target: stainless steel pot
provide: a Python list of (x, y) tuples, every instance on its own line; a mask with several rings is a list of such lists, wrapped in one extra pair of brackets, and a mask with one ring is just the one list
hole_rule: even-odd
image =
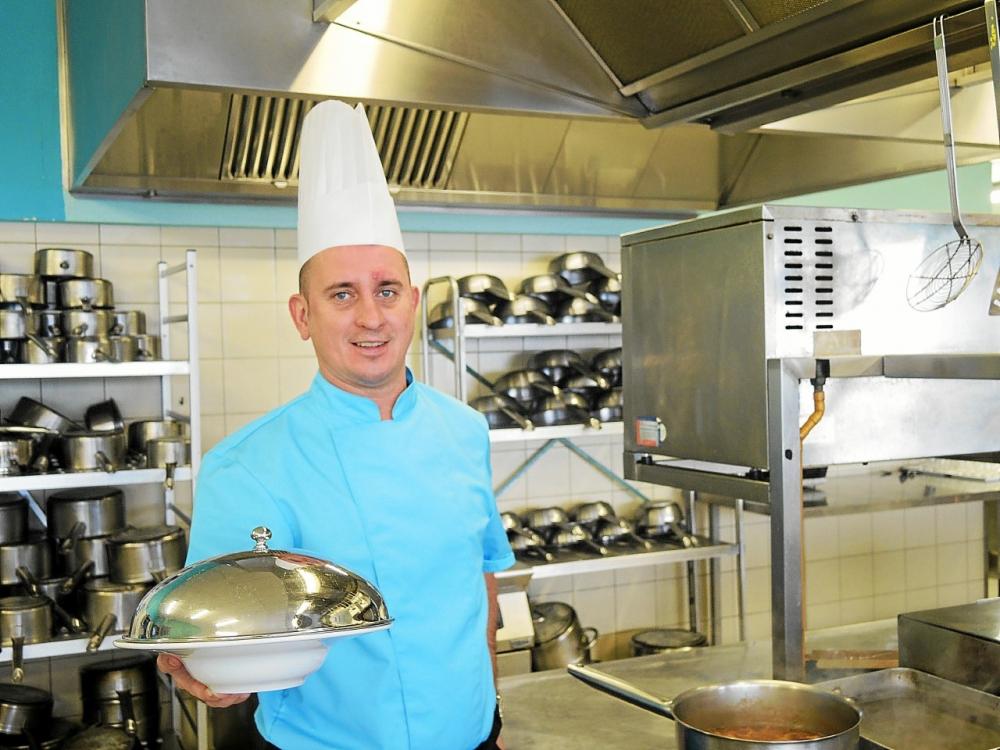
[(26, 319), (24, 311), (19, 307), (0, 308), (0, 339), (13, 340), (20, 340), (26, 338), (27, 328)]
[(143, 584), (123, 584), (111, 582), (106, 579), (91, 579), (84, 584), (84, 620), (92, 630), (88, 650), (96, 650), (108, 633), (126, 631), (138, 606), (150, 586)]
[[(48, 691), (35, 687), (5, 683), (0, 683), (0, 732), (4, 735), (21, 735), (25, 733), (42, 734), (49, 728), (53, 706), (53, 697)], [(4, 747), (8, 744), (3, 742)]]
[(153, 526), (127, 529), (111, 536), (108, 546), (109, 573), (111, 580), (120, 583), (144, 583), (158, 581), (184, 567), (186, 544), (183, 530), (177, 526)]
[(59, 445), (62, 465), (65, 470), (74, 472), (89, 471), (98, 471), (113, 472), (124, 466), (126, 454), (126, 439), (124, 431), (111, 432), (70, 431), (64, 434), (59, 441)]
[(42, 281), (38, 276), (25, 274), (0, 273), (0, 303), (17, 303), (41, 306), (45, 305), (44, 289)]
[(110, 335), (109, 340), (111, 348), (111, 360), (118, 362), (127, 362), (136, 361), (138, 357), (138, 342), (134, 336), (126, 335)]
[(90, 405), (86, 410), (84, 419), (87, 429), (94, 432), (123, 432), (125, 428), (124, 421), (116, 402), (111, 398), (104, 401)]
[(23, 638), (23, 644), (41, 643), (52, 638), (52, 612), (50, 602), (43, 597), (35, 596), (11, 596), (9, 597), (0, 597), (0, 646), (13, 646), (13, 638)]
[(109, 567), (107, 550), (110, 536), (90, 537), (75, 538), (72, 545), (60, 548), (60, 569), (62, 573), (68, 574), (89, 562), (94, 564), (90, 574), (95, 577), (103, 577), (109, 575)]
[(64, 357), (67, 362), (82, 363), (96, 363), (113, 361), (113, 353), (110, 341), (107, 336), (87, 336), (83, 337), (71, 337), (67, 340), (64, 350)]
[(79, 428), (75, 422), (56, 410), (28, 397), (21, 397), (8, 417), (12, 423), (24, 426), (37, 427), (61, 433)]
[(27, 515), (28, 509), (26, 500), (16, 493), (10, 492), (8, 493), (0, 493), (0, 544), (9, 544), (23, 542), (27, 535), (28, 525)]
[(136, 359), (139, 361), (153, 361), (161, 359), (161, 341), (159, 337), (155, 335), (145, 334), (140, 334), (133, 337), (136, 339), (137, 353)]
[(48, 578), (51, 573), (51, 559), (48, 541), (43, 537), (36, 535), (29, 535), (28, 539), (20, 542), (5, 544), (0, 544), (0, 585), (9, 586), (20, 584), (16, 571), (19, 566), (24, 566), (39, 578)]
[(77, 309), (75, 310), (65, 310), (61, 312), (62, 330), (65, 335), (72, 337), (106, 338), (113, 322), (109, 310), (89, 310)]
[(647, 630), (637, 633), (630, 639), (631, 652), (633, 656), (642, 656), (693, 648), (707, 645), (707, 639), (704, 634), (693, 631), (676, 628), (667, 628)]
[(129, 450), (145, 455), (148, 441), (156, 438), (167, 437), (183, 437), (186, 433), (186, 424), (177, 420), (165, 419), (144, 419), (131, 422), (128, 426), (128, 442)]
[(0, 364), (18, 364), (23, 362), (23, 341), (20, 339), (0, 339)]
[(187, 438), (180, 436), (153, 438), (146, 442), (147, 468), (162, 468), (166, 469), (164, 485), (167, 490), (172, 489), (174, 485), (174, 474), (178, 466), (184, 466), (190, 464), (190, 442)]
[(134, 336), (147, 333), (145, 312), (137, 310), (117, 310), (112, 313), (112, 325), (109, 332), (114, 335), (123, 335)]
[(46, 277), (71, 278), (81, 278), (92, 277), (94, 269), (93, 255), (87, 251), (63, 248), (44, 248), (36, 251), (34, 255), (34, 271), (36, 275)]
[(860, 739), (861, 712), (844, 697), (804, 684), (770, 680), (752, 680), (700, 687), (685, 691), (672, 700), (662, 700), (623, 681), (589, 667), (572, 665), (567, 668), (571, 675), (591, 686), (634, 705), (674, 720), (678, 749), (683, 750), (764, 750), (774, 748), (785, 750), (857, 750)]
[(559, 507), (553, 506), (547, 507), (531, 509), (522, 515), (527, 526), (537, 531), (542, 532), (551, 527), (568, 522), (569, 518), (565, 510)]
[(159, 734), (159, 697), (158, 693), (148, 694), (136, 694), (123, 689), (115, 698), (96, 701), (83, 701), (83, 722), (89, 724), (95, 723), (105, 727), (115, 727), (134, 732), (136, 738), (147, 746), (155, 742)]
[(587, 526), (594, 526), (601, 518), (614, 518), (616, 515), (613, 507), (608, 503), (604, 501), (595, 501), (581, 504), (573, 508), (570, 514), (571, 519)]
[(12, 476), (20, 474), (30, 465), (34, 447), (34, 443), (31, 437), (0, 429), (0, 476)]
[(64, 309), (81, 309), (85, 310), (114, 308), (113, 290), (111, 282), (105, 279), (93, 278), (75, 278), (58, 282), (58, 292), (60, 305)]
[(61, 590), (65, 586), (68, 579), (60, 578), (37, 579), (28, 569), (22, 566), (17, 569), (17, 574), (22, 583), (27, 595), (45, 601), (48, 605), (52, 614), (61, 622), (67, 632), (75, 634), (85, 632), (85, 625), (81, 620), (64, 609), (57, 599)]
[(29, 364), (49, 364), (63, 361), (65, 344), (65, 338), (48, 336), (49, 337), (34, 337), (24, 340), (22, 347), (22, 360)]
[(34, 312), (35, 332), (40, 337), (62, 337), (64, 333), (63, 322), (63, 312), (60, 310), (43, 310)]
[(110, 535), (125, 528), (124, 496), (122, 490), (110, 487), (91, 487), (59, 491), (49, 496), (47, 503), (48, 535), (55, 539), (65, 539), (69, 536), (78, 523), (84, 524), (83, 532), (79, 536), (84, 538)]
[(155, 655), (137, 654), (117, 658), (113, 661), (107, 661), (95, 664), (88, 664), (80, 669), (81, 694), (84, 703), (92, 703), (105, 700), (118, 700), (118, 692), (128, 692), (133, 695), (154, 695), (159, 693), (156, 662)]
[(591, 659), (591, 650), (600, 635), (595, 628), (582, 628), (575, 611), (570, 605), (560, 602), (548, 602), (534, 605), (531, 610), (535, 634), (535, 644), (532, 650), (532, 671), (540, 671), (565, 668), (569, 665), (590, 663)]

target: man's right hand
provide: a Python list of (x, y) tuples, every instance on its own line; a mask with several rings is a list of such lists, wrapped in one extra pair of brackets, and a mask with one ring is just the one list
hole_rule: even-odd
[(247, 693), (218, 695), (213, 692), (205, 685), (192, 677), (178, 657), (165, 653), (160, 653), (157, 660), (157, 667), (163, 672), (171, 676), (175, 685), (211, 707), (218, 708), (226, 708), (244, 702), (251, 696)]

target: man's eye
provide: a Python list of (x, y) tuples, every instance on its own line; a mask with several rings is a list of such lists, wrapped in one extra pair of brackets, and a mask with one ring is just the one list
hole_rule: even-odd
[(333, 298), (337, 301), (345, 301), (349, 299), (350, 294), (346, 291), (340, 291), (333, 294)]
[(378, 295), (383, 298), (390, 298), (396, 296), (397, 292), (392, 289), (386, 288), (378, 290)]

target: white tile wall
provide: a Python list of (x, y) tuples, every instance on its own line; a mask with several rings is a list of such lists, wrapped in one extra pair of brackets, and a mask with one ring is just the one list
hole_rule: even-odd
[[(157, 326), (155, 262), (180, 263), (188, 246), (197, 248), (203, 445), (206, 450), (228, 434), (305, 390), (316, 371), (311, 346), (298, 338), (287, 313), (287, 297), (298, 288), (294, 230), (25, 223), (0, 223), (0, 271), (28, 272), (34, 249), (51, 245), (80, 247), (94, 253), (99, 271), (114, 283), (119, 306), (146, 310), (151, 328)], [(982, 511), (979, 503), (806, 520), (806, 614), (811, 628), (891, 616), (907, 608), (952, 604), (978, 597), (982, 588)], [(408, 233), (404, 236), (413, 283), (419, 287), (433, 275), (490, 272), (513, 286), (527, 276), (546, 272), (549, 259), (562, 252), (579, 249), (597, 252), (612, 268), (620, 267), (617, 237), (496, 234)], [(651, 568), (538, 581), (530, 588), (534, 599), (567, 601), (578, 609), (582, 621), (606, 634), (651, 626), (674, 627), (687, 625), (687, 590), (684, 565), (659, 565)], [(588, 500), (607, 499), (624, 515), (639, 505), (635, 497), (562, 448), (555, 448), (499, 498), (500, 509), (517, 511), (544, 504), (570, 505)], [(108, 382), (84, 380), (67, 383), (0, 383), (0, 414), (21, 395), (39, 396), (79, 418), (86, 403), (113, 396), (128, 417), (148, 416), (159, 406), (155, 382), (131, 380)], [(533, 349), (573, 347), (588, 353), (619, 344), (618, 336), (567, 339), (487, 340), (469, 343), (470, 364), (489, 377), (524, 364)], [(751, 639), (770, 636), (769, 519), (747, 516), (748, 632)], [(737, 638), (734, 563), (728, 558), (722, 564), (723, 635), (727, 641)], [(508, 477), (538, 443), (496, 445), (492, 468), (496, 484)], [(578, 444), (621, 475), (622, 438), (596, 435)], [(134, 489), (128, 492), (136, 522), (152, 514), (156, 502), (148, 490)], [(452, 366), (441, 356), (433, 355), (433, 384), (448, 392), (452, 387)], [(680, 497), (673, 489), (635, 484), (650, 497)], [(181, 302), (186, 294), (180, 276), (170, 280), (171, 299)], [(418, 334), (409, 361), (417, 377), (421, 377)], [(174, 335), (174, 356), (186, 352), (186, 336)], [(732, 515), (722, 512), (723, 533), (732, 535)], [(441, 300), (442, 290), (433, 290), (431, 303)], [(175, 387), (175, 402), (183, 392)]]

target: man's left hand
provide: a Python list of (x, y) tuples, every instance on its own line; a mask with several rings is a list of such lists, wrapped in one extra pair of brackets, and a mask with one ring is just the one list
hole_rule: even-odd
[(506, 750), (506, 746), (502, 739), (503, 738), (498, 737), (496, 741), (496, 746), (497, 750)]

